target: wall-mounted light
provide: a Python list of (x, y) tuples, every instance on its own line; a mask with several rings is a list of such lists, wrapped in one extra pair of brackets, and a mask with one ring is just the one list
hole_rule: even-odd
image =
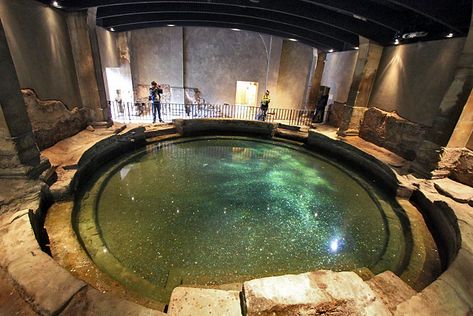
[(235, 28), (230, 29), (233, 31), (237, 31), (237, 32), (241, 31), (241, 29)]
[(288, 38), (288, 40), (294, 42), (298, 42), (298, 40), (293, 38)]
[(455, 35), (453, 33), (449, 33), (445, 36), (448, 38), (451, 38)]
[(111, 26), (110, 31), (114, 32), (116, 30), (112, 27)]
[(353, 48), (356, 50), (359, 50), (359, 47), (357, 46)]
[(167, 24), (168, 27), (174, 27), (176, 25), (174, 24)]
[(394, 44), (395, 45), (399, 45), (400, 43), (399, 39), (395, 39)]
[(333, 49), (329, 49), (328, 52), (331, 53), (335, 51)]
[(53, 7), (57, 8), (61, 8), (61, 7), (58, 1), (53, 1), (52, 4)]

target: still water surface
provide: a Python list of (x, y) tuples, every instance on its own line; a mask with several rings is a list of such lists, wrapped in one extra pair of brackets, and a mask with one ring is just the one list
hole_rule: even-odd
[[(95, 200), (92, 216), (103, 244), (103, 251), (93, 250), (85, 243), (89, 253), (100, 252), (112, 257), (129, 272), (157, 287), (170, 290), (180, 284), (225, 284), (253, 278), (280, 274), (304, 272), (322, 268), (338, 270), (350, 270), (362, 267), (374, 268), (386, 254), (390, 236), (388, 220), (376, 199), (377, 193), (364, 180), (305, 150), (299, 150), (294, 146), (279, 143), (241, 138), (206, 138), (196, 140), (171, 143), (150, 148), (110, 167), (94, 185), (99, 187), (96, 195), (88, 195)], [(392, 265), (394, 272), (402, 259), (402, 251), (389, 257)], [(119, 280), (128, 279), (121, 274), (113, 276)], [(98, 265), (106, 265), (110, 260), (99, 260)], [(79, 224), (79, 235), (89, 233), (81, 229)], [(113, 269), (104, 267), (109, 273), (114, 274)]]

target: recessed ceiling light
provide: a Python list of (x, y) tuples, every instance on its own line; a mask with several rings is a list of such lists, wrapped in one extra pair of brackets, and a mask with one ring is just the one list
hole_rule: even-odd
[(293, 42), (297, 42), (298, 40), (293, 38), (289, 38), (288, 40)]
[(168, 27), (174, 27), (176, 25), (174, 24), (167, 24)]
[(112, 27), (111, 26), (110, 31), (114, 32), (116, 30)]
[(230, 30), (234, 31), (238, 31), (238, 32), (242, 30), (237, 28), (233, 28)]
[(395, 45), (401, 44), (400, 43), (399, 39), (395, 39), (394, 44)]
[(359, 47), (357, 46), (353, 48), (356, 50), (359, 50)]
[(53, 6), (57, 8), (61, 8), (60, 3), (59, 5), (58, 1), (54, 1), (52, 2), (52, 6)]
[(452, 33), (450, 33), (446, 35), (447, 38), (451, 38), (455, 35)]
[(328, 52), (331, 53), (335, 51), (333, 49), (329, 49)]
[(402, 38), (405, 39), (410, 39), (424, 37), (428, 35), (428, 33), (424, 31), (418, 31), (414, 32), (411, 32), (402, 34)]

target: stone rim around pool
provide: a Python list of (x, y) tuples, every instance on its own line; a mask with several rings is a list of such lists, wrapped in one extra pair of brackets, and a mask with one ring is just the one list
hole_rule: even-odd
[[(94, 185), (91, 190), (82, 194), (81, 212), (75, 211), (73, 216), (74, 226), (81, 242), (91, 258), (105, 271), (128, 288), (154, 300), (162, 300), (169, 295), (171, 288), (158, 288), (152, 283), (136, 274), (123, 264), (110, 252), (102, 236), (97, 220), (96, 211), (99, 198), (110, 177), (126, 164), (138, 157), (147, 153), (142, 149), (123, 160), (115, 167), (108, 170)], [(364, 188), (379, 208), (384, 210), (383, 221), (389, 237), (385, 241), (383, 254), (374, 266), (368, 267), (375, 273), (389, 269), (400, 274), (409, 260), (410, 250), (410, 233), (404, 221), (402, 207), (389, 205), (381, 199), (378, 192), (369, 187), (361, 177), (346, 169), (342, 170)], [(332, 162), (314, 153), (303, 148), (298, 144), (292, 144), (288, 142), (278, 142), (252, 138), (251, 140), (267, 144), (274, 144), (316, 156), (325, 162), (335, 166)], [(190, 139), (182, 139), (175, 141), (163, 143), (148, 147), (147, 151), (156, 148), (162, 148), (171, 144), (178, 144), (196, 140), (219, 139), (249, 139), (240, 137), (215, 137), (197, 137)], [(392, 257), (398, 255), (400, 251), (404, 252), (396, 268), (389, 266)], [(396, 240), (393, 233), (396, 229), (399, 234)], [(394, 221), (388, 221), (387, 218)], [(285, 274), (290, 272), (279, 273)]]

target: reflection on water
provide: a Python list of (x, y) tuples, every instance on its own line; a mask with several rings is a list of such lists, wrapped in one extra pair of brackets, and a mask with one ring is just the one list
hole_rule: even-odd
[[(103, 249), (133, 274), (161, 288), (167, 289), (165, 296), (176, 286), (182, 284), (219, 284), (236, 282), (251, 278), (279, 274), (303, 272), (321, 268), (350, 270), (359, 267), (375, 267), (385, 254), (389, 237), (389, 229), (385, 216), (373, 199), (373, 192), (364, 188), (359, 182), (336, 166), (305, 152), (286, 146), (276, 146), (267, 142), (225, 138), (221, 139), (207, 139), (155, 146), (116, 169), (104, 183), (94, 215), (97, 226), (105, 245)], [(395, 270), (403, 256), (399, 252), (389, 258)], [(124, 280), (123, 275), (113, 275), (119, 280)], [(89, 233), (79, 228), (81, 235)]]

